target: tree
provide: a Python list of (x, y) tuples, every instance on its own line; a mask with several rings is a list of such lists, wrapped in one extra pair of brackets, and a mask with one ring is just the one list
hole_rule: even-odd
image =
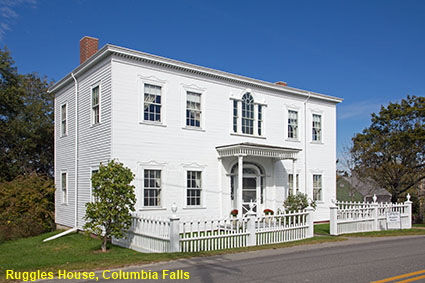
[(361, 177), (366, 180), (372, 180), (378, 186), (384, 188), (392, 194), (392, 202), (396, 202), (402, 193), (419, 184), (421, 180), (425, 179), (425, 97), (408, 96), (399, 103), (389, 103), (387, 107), (382, 106), (378, 114), (372, 113), (371, 125), (353, 138), (353, 144), (350, 150), (351, 158), (353, 162), (353, 173)]
[(106, 252), (106, 246), (107, 242), (111, 237), (120, 238), (124, 238), (124, 230), (129, 228), (131, 224), (131, 216), (130, 212), (134, 211), (134, 207), (136, 199), (134, 192), (134, 186), (130, 185), (134, 177), (133, 173), (121, 163), (112, 160), (105, 166), (101, 164), (99, 170), (92, 177), (93, 196), (94, 202), (86, 203), (86, 214), (84, 218), (87, 221), (84, 226), (87, 231), (99, 236), (102, 242), (101, 248), (103, 252)]
[(50, 84), (46, 78), (41, 78), (36, 74), (19, 74), (9, 51), (5, 47), (4, 51), (0, 49), (0, 182), (5, 181), (10, 181), (24, 174), (35, 173), (53, 177), (53, 134), (54, 130), (53, 117), (53, 95), (47, 91)]

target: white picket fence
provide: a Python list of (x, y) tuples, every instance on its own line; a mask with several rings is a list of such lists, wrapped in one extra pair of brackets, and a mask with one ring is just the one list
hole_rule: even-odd
[(113, 239), (113, 243), (125, 247), (144, 252), (192, 252), (218, 250), (251, 246), (279, 243), (299, 240), (313, 237), (313, 226), (312, 207), (302, 211), (269, 216), (257, 217), (253, 215), (240, 218), (212, 219), (181, 220), (175, 216), (168, 219), (151, 218), (141, 216), (133, 217), (131, 228), (127, 232), (127, 237), (123, 239)]
[[(410, 196), (409, 194), (405, 203), (376, 203), (376, 197), (374, 197), (374, 202), (369, 203), (365, 202), (336, 202), (335, 205), (330, 207), (330, 235), (337, 235), (349, 233), (388, 230), (389, 229), (411, 229), (412, 207), (412, 203), (410, 200)], [(394, 225), (394, 223), (387, 223), (387, 214), (395, 212), (400, 216), (400, 221)]]

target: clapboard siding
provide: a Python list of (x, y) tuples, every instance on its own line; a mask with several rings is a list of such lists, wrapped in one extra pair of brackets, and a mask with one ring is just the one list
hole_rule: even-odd
[[(69, 85), (62, 89), (62, 91), (55, 96), (55, 124), (55, 184), (56, 188), (55, 197), (55, 215), (56, 223), (69, 227), (74, 226), (75, 196), (75, 164), (74, 160), (75, 148), (75, 91), (74, 84), (70, 83)], [(68, 182), (68, 203), (62, 203), (61, 178), (61, 172), (66, 170), (67, 174)], [(61, 136), (61, 106), (66, 103), (67, 105), (67, 121), (68, 131), (66, 136)]]

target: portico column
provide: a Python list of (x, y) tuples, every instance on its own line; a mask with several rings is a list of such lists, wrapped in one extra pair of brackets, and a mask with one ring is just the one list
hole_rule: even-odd
[(238, 217), (240, 217), (241, 218), (243, 214), (242, 207), (242, 197), (243, 179), (243, 155), (238, 155), (238, 180), (237, 199), (237, 208), (239, 212)]
[(296, 159), (292, 159), (293, 171), (293, 190), (292, 192), (295, 196), (297, 185), (298, 185), (297, 182), (297, 177), (296, 179), (297, 172)]

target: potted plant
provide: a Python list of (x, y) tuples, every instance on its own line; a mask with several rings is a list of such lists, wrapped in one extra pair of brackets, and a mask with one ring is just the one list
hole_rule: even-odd
[(264, 211), (263, 211), (266, 216), (270, 215), (274, 215), (274, 211), (271, 209), (264, 209)]
[(237, 209), (233, 209), (232, 211), (231, 209), (230, 215), (234, 217), (237, 217), (238, 214), (238, 210)]

